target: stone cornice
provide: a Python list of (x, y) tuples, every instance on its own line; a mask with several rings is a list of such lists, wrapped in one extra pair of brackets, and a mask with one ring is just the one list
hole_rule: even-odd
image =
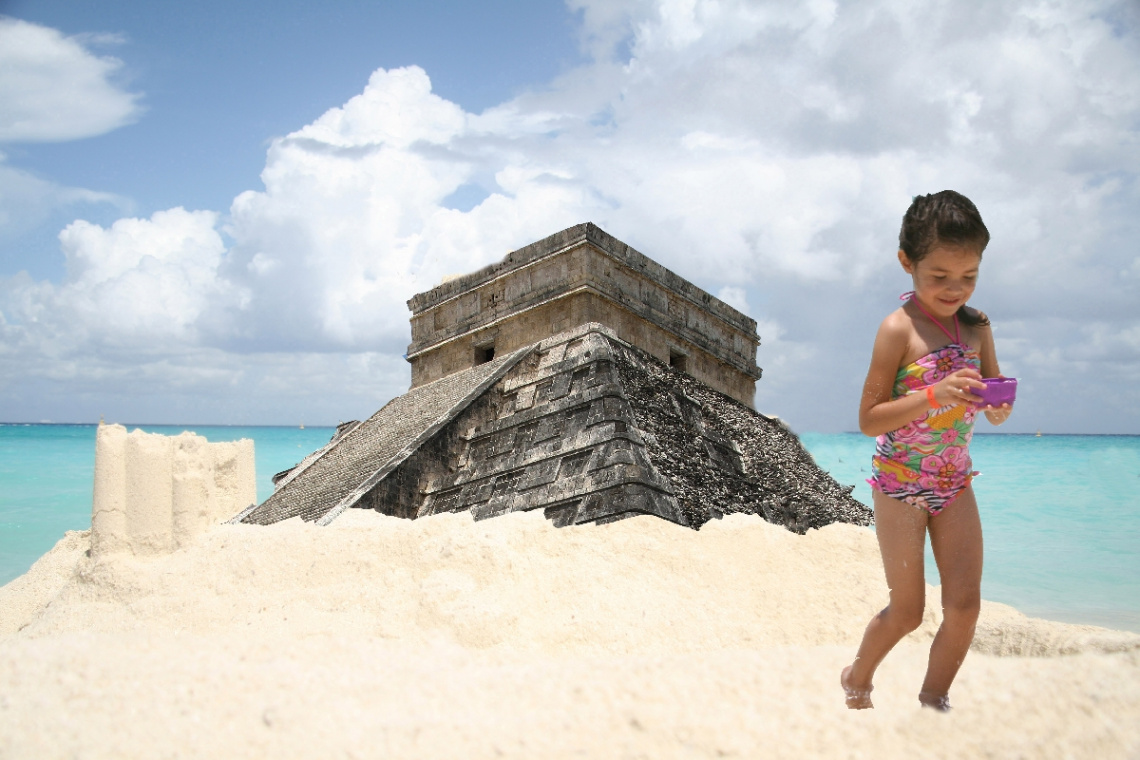
[(751, 337), (758, 344), (755, 321), (614, 237), (589, 221), (564, 230), (510, 253), (501, 261), (444, 283), (428, 291), (414, 296), (406, 302), (414, 316), (437, 307), (501, 278), (536, 264), (546, 259), (587, 243), (619, 264), (639, 273), (708, 314), (715, 317), (730, 327)]

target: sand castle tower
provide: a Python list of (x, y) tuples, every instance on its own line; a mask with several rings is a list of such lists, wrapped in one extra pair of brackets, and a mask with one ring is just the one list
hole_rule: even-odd
[(416, 518), (441, 512), (470, 511), (477, 520), (515, 511), (541, 509), (557, 526), (611, 520), (647, 513), (693, 528), (730, 512), (754, 513), (798, 531), (838, 521), (869, 524), (870, 511), (820, 469), (784, 424), (753, 410), (758, 338), (754, 321), (588, 222), (509, 253), (503, 260), (411, 298), (411, 388), (364, 421), (341, 426), (330, 443), (278, 478), (274, 495), (234, 518), (241, 522), (267, 524), (297, 516), (326, 525), (348, 508), (368, 508), (399, 517)]

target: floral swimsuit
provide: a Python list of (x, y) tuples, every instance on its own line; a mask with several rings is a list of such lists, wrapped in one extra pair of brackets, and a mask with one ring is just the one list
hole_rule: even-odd
[[(873, 463), (873, 477), (868, 480), (872, 487), (890, 497), (927, 510), (932, 515), (937, 515), (969, 485), (974, 475), (968, 449), (978, 406), (956, 404), (928, 410), (926, 415), (896, 430), (878, 436)], [(899, 369), (892, 391), (892, 400), (916, 392), (922, 392), (951, 373), (964, 368), (980, 370), (981, 362), (977, 350), (961, 342), (959, 325), (955, 314), (955, 335), (951, 335), (937, 320), (932, 319), (953, 342)]]

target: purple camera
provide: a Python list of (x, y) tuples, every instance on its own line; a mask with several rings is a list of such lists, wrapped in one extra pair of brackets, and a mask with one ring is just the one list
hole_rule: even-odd
[(1016, 396), (1017, 378), (996, 378), (986, 378), (981, 381), (987, 386), (983, 389), (973, 389), (974, 394), (983, 399), (983, 405), (998, 407), (1006, 403), (1012, 406)]

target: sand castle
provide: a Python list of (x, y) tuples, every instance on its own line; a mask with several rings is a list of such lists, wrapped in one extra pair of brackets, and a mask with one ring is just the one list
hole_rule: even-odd
[(124, 426), (101, 424), (97, 431), (92, 519), (91, 553), (129, 552), (138, 555), (165, 553), (190, 544), (209, 528), (257, 501), (253, 441), (246, 439), (234, 442), (209, 443), (204, 437), (187, 432), (172, 437), (135, 430), (128, 434)]
[(539, 509), (558, 526), (607, 522), (643, 513), (694, 528), (730, 513), (755, 513), (797, 532), (836, 522), (870, 524), (870, 511), (817, 466), (795, 436), (780, 421), (755, 411), (756, 322), (587, 222), (508, 254), (502, 261), (411, 298), (411, 389), (363, 422), (341, 427), (331, 442), (276, 480), (277, 490), (268, 500), (239, 514), (236, 521), (265, 525), (296, 517), (326, 525), (353, 506), (407, 519), (468, 510), (476, 519)]

